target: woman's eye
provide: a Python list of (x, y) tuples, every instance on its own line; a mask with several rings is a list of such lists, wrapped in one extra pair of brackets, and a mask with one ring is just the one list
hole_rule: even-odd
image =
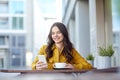
[(57, 34), (60, 34), (62, 32), (58, 31)]
[(59, 34), (61, 34), (61, 32), (59, 31), (57, 32), (52, 32), (52, 35)]
[(52, 36), (53, 35), (56, 33), (52, 32)]

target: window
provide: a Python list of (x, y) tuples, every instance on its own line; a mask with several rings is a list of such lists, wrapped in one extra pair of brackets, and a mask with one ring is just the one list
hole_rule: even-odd
[(20, 35), (16, 35), (11, 37), (11, 41), (12, 47), (19, 47), (20, 49), (20, 47), (24, 48), (25, 46), (25, 36)]
[(5, 37), (4, 36), (0, 36), (0, 45), (5, 45)]
[(23, 14), (24, 12), (24, 2), (22, 1), (12, 1), (10, 2), (11, 10), (10, 8), (11, 13), (16, 14)]
[(119, 3), (120, 5), (120, 0), (112, 0), (112, 17), (113, 21), (112, 19), (113, 23), (112, 21), (113, 27), (113, 31), (118, 31), (119, 30), (120, 32), (120, 22), (119, 24), (120, 20), (120, 7)]
[(21, 60), (21, 59), (13, 56), (12, 61), (12, 66), (20, 66), (21, 62), (20, 64)]
[(12, 20), (12, 29), (18, 30), (22, 30), (23, 28), (23, 17), (13, 17)]
[(25, 37), (23, 36), (18, 36), (18, 46), (21, 47), (25, 47)]
[(12, 47), (15, 47), (16, 45), (16, 37), (14, 35), (11, 39), (13, 40), (11, 40), (12, 44)]
[(3, 1), (3, 3), (1, 0), (0, 5), (0, 13), (7, 13), (8, 11), (8, 3)]
[(21, 51), (19, 51), (21, 50), (17, 48), (13, 48), (12, 51), (12, 55), (15, 55), (20, 56)]
[(15, 34), (17, 35), (12, 35), (11, 38), (11, 43), (10, 52), (11, 56), (10, 54), (11, 58), (11, 64), (9, 65), (14, 66), (21, 66), (25, 65), (25, 51), (26, 53), (25, 48), (25, 36), (23, 35), (19, 35)]
[(0, 17), (0, 29), (8, 29), (9, 28), (8, 23), (8, 18), (4, 17)]

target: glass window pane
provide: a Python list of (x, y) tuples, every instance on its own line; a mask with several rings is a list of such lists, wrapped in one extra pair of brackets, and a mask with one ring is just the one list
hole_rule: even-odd
[(19, 14), (23, 14), (24, 12), (24, 1), (11, 1), (11, 5), (10, 3), (11, 9), (11, 13)]
[(9, 18), (4, 17), (0, 17), (0, 29), (9, 29), (9, 27), (8, 24), (9, 26), (8, 19)]
[(21, 16), (19, 19), (19, 29), (23, 29), (23, 18)]
[(113, 21), (112, 19), (113, 23), (112, 21), (113, 25), (113, 31), (114, 31), (118, 30), (116, 31), (120, 30), (120, 0), (112, 0), (112, 17)]
[(12, 40), (12, 47), (15, 47), (16, 45), (16, 38), (17, 37), (13, 36), (11, 42)]
[(0, 2), (0, 13), (8, 13), (8, 3), (6, 2)]
[(12, 58), (12, 66), (20, 66), (20, 58), (14, 57), (16, 58)]
[(23, 36), (19, 36), (17, 40), (19, 41), (17, 41), (18, 43), (18, 47), (25, 47), (25, 37)]
[(12, 29), (23, 30), (23, 17), (13, 17), (12, 20)]
[(0, 45), (5, 45), (5, 37), (4, 36), (0, 36)]
[(13, 29), (17, 29), (17, 19), (18, 18), (14, 17), (12, 19), (12, 27)]
[(20, 49), (16, 48), (13, 48), (12, 51), (12, 55), (19, 56), (20, 56), (20, 51), (21, 53)]
[(25, 65), (26, 61), (26, 57), (25, 59), (26, 54), (25, 47), (22, 49), (21, 48), (22, 58), (22, 64)]

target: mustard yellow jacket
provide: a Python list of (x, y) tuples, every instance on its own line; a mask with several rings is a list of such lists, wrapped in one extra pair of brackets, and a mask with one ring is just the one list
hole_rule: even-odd
[[(92, 67), (92, 65), (87, 62), (75, 49), (72, 50), (73, 56), (72, 54), (73, 58), (73, 60), (69, 63), (73, 65), (75, 69), (91, 69)], [(66, 62), (67, 64), (66, 58), (60, 53), (63, 51), (59, 51), (57, 47), (55, 45), (52, 47), (53, 51), (53, 55), (49, 60), (47, 63), (48, 65), (48, 69), (53, 69), (53, 64), (56, 62)], [(41, 54), (46, 56), (46, 54), (45, 50), (47, 46), (45, 45), (43, 45), (43, 48), (42, 46), (38, 53), (38, 55)], [(36, 69), (35, 66), (36, 62), (37, 64), (38, 59), (37, 55), (32, 64), (32, 69), (35, 70)]]

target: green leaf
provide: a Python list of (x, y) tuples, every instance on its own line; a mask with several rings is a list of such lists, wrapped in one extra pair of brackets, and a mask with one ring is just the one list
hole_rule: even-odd
[(102, 56), (110, 56), (111, 57), (114, 53), (114, 49), (113, 51), (112, 45), (108, 46), (107, 48), (101, 47), (99, 47), (99, 55)]

